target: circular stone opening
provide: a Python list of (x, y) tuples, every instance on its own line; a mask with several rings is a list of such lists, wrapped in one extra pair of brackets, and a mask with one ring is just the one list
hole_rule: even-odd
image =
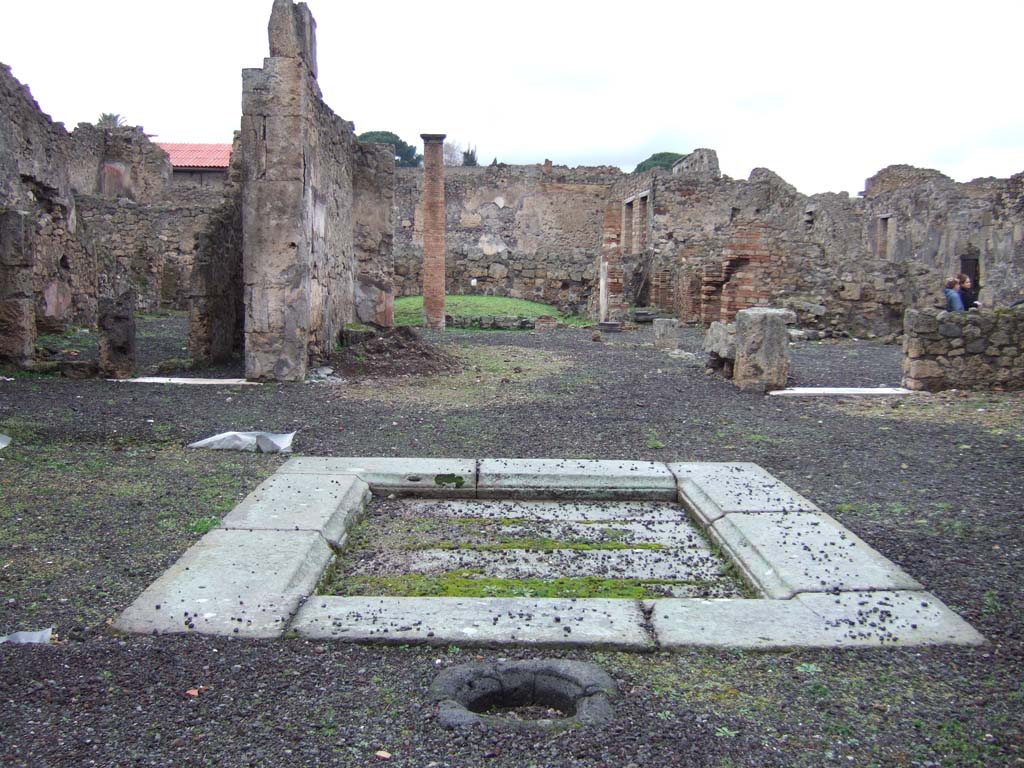
[(528, 660), (506, 662), (465, 664), (448, 668), (439, 674), (430, 688), (431, 701), (436, 705), (440, 722), (448, 728), (479, 726), (502, 729), (555, 729), (606, 722), (613, 714), (609, 699), (616, 695), (617, 689), (611, 677), (597, 666), (581, 662), (558, 660)]

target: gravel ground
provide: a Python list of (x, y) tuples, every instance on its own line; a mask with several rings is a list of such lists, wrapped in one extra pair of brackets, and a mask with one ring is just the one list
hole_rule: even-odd
[[(0, 430), (15, 439), (0, 455), (0, 632), (55, 626), (60, 642), (49, 647), (0, 645), (0, 764), (15, 766), (328, 765), (463, 766), (995, 766), (1024, 764), (1024, 541), (1020, 481), (1024, 467), (1024, 400), (1019, 394), (921, 395), (910, 400), (834, 401), (770, 398), (743, 393), (704, 371), (699, 357), (672, 357), (651, 347), (649, 331), (608, 335), (604, 344), (591, 342), (589, 330), (548, 334), (451, 332), (426, 336), (466, 361), (462, 377), (240, 387), (170, 387), (26, 376), (0, 382)], [(989, 638), (986, 648), (758, 653), (695, 651), (677, 654), (548, 653), (598, 663), (619, 682), (615, 722), (602, 728), (541, 735), (443, 731), (426, 702), (427, 687), (440, 667), (473, 660), (542, 654), (465, 648), (367, 647), (301, 641), (248, 642), (198, 637), (118, 638), (108, 633), (107, 623), (227, 510), (280, 464), (278, 457), (186, 452), (183, 444), (228, 429), (298, 430), (295, 451), (315, 455), (576, 457), (757, 462), (808, 497), (918, 579)], [(898, 385), (899, 349), (868, 342), (842, 341), (794, 346), (794, 385)], [(697, 335), (689, 331), (683, 348), (699, 351)], [(168, 329), (166, 350), (182, 346)]]

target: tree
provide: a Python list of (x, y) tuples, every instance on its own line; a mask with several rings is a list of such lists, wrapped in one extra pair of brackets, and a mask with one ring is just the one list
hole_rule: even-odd
[(463, 158), (464, 154), (460, 143), (456, 141), (446, 141), (443, 148), (443, 161), (445, 166), (459, 166), (463, 164)]
[(106, 129), (123, 127), (127, 124), (125, 118), (118, 114), (114, 113), (101, 113), (96, 123), (96, 127)]
[(479, 165), (477, 160), (476, 149), (475, 147), (470, 147), (462, 153), (462, 166), (475, 167)]
[(390, 144), (394, 146), (396, 166), (401, 167), (418, 167), (423, 159), (422, 155), (418, 154), (415, 146), (409, 145), (392, 132), (384, 131), (369, 131), (359, 135), (357, 139), (362, 143)]
[(671, 152), (661, 152), (650, 155), (650, 157), (638, 164), (634, 170), (634, 173), (641, 173), (658, 167), (670, 170), (675, 162), (686, 156), (682, 154)]

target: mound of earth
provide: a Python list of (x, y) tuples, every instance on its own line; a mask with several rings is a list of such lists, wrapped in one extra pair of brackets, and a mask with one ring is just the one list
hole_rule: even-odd
[(351, 377), (368, 376), (422, 375), (459, 372), (462, 366), (458, 359), (422, 338), (413, 327), (400, 326), (395, 328), (381, 331), (362, 342), (345, 348), (337, 359), (331, 360), (340, 375)]

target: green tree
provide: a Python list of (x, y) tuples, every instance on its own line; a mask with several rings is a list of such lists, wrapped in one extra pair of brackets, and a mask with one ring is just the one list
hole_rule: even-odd
[(125, 118), (118, 114), (114, 113), (101, 113), (96, 123), (97, 127), (106, 129), (111, 128), (123, 127), (127, 124)]
[(477, 158), (475, 147), (470, 147), (462, 153), (462, 165), (474, 167), (479, 165)]
[(400, 167), (418, 167), (423, 159), (421, 155), (417, 153), (415, 146), (409, 145), (392, 132), (384, 131), (369, 131), (361, 134), (357, 137), (360, 142), (367, 143), (389, 144), (394, 145), (396, 165)]
[(678, 160), (686, 156), (685, 155), (672, 152), (660, 152), (651, 155), (650, 157), (638, 164), (634, 170), (634, 173), (641, 173), (659, 167), (671, 170), (673, 164)]

